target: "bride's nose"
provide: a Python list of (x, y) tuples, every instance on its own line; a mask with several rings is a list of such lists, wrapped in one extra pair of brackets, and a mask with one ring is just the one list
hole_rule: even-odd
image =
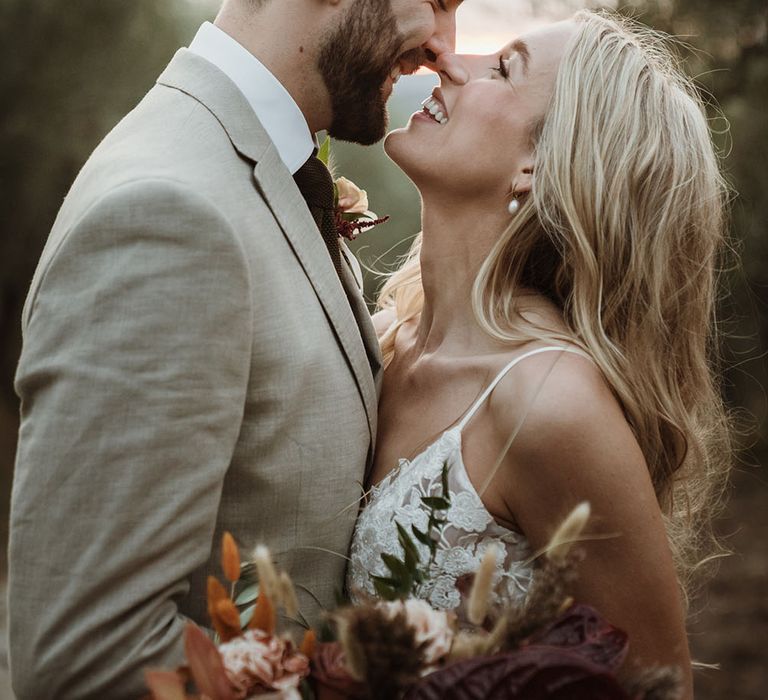
[(439, 55), (435, 62), (435, 69), (439, 75), (442, 83), (449, 82), (456, 85), (463, 85), (470, 81), (470, 72), (462, 57), (454, 53), (445, 52)]

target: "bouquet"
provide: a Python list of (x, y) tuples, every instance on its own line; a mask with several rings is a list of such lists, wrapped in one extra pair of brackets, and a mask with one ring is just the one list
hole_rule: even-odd
[[(595, 609), (574, 602), (568, 593), (581, 554), (571, 546), (581, 535), (591, 513), (586, 502), (577, 507), (556, 531), (545, 551), (536, 560), (536, 573), (525, 604), (506, 602), (491, 604), (496, 551), (489, 547), (472, 579), (463, 583), (468, 621), (460, 626), (453, 612), (435, 610), (417, 596), (420, 587), (430, 575), (444, 512), (451, 506), (443, 472), (443, 496), (422, 499), (429, 512), (428, 529), (409, 532), (396, 523), (403, 556), (382, 555), (390, 576), (372, 578), (379, 597), (341, 606), (329, 614), (323, 631), (307, 629), (299, 643), (277, 629), (277, 609), (294, 619), (299, 611), (293, 586), (288, 574), (276, 570), (266, 547), (257, 547), (253, 561), (242, 567), (238, 549), (230, 533), (223, 536), (222, 569), (231, 591), (213, 576), (208, 581), (208, 610), (218, 644), (191, 622), (184, 631), (187, 665), (174, 671), (147, 670), (145, 675), (153, 700), (245, 700), (249, 698), (348, 700), (384, 699), (423, 700), (484, 698), (498, 700), (673, 700), (681, 695), (679, 671), (672, 668), (652, 669), (620, 681), (616, 675), (628, 651), (627, 634), (606, 622)], [(422, 563), (414, 538), (428, 545), (432, 557)], [(257, 579), (235, 598), (235, 583)], [(198, 695), (187, 695), (186, 687), (193, 682)]]

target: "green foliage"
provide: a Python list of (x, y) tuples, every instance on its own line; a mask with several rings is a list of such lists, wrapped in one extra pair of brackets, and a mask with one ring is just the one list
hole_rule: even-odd
[(331, 141), (330, 137), (326, 136), (318, 151), (317, 158), (324, 164), (329, 167), (330, 163), (331, 147)]
[[(429, 580), (434, 563), (441, 532), (446, 523), (445, 518), (438, 515), (450, 509), (451, 504), (447, 478), (449, 468), (446, 462), (442, 468), (441, 495), (436, 497), (421, 497), (421, 502), (429, 511), (428, 527), (423, 531), (412, 525), (410, 534), (397, 520), (395, 524), (398, 532), (398, 539), (402, 552), (401, 559), (386, 553), (381, 553), (381, 558), (389, 572), (389, 576), (379, 576), (371, 574), (374, 587), (379, 597), (389, 601), (408, 598), (417, 594), (419, 587)], [(414, 538), (429, 549), (430, 558), (424, 565)]]
[(258, 584), (250, 584), (241, 590), (235, 599), (235, 603), (238, 607), (255, 602), (259, 594), (259, 588)]
[(255, 609), (256, 605), (251, 605), (241, 610), (239, 608), (240, 616), (240, 622), (241, 628), (245, 629), (253, 616)]
[(241, 565), (240, 577), (239, 581), (235, 584), (236, 593), (232, 596), (239, 613), (241, 626), (242, 628), (246, 628), (252, 617), (255, 610), (255, 603), (259, 594), (259, 589), (256, 565), (252, 562), (246, 562)]

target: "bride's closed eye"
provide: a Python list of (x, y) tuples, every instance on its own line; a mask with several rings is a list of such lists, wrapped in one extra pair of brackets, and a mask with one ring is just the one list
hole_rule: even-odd
[(505, 59), (503, 54), (499, 56), (499, 63), (498, 67), (491, 68), (492, 70), (499, 73), (503, 79), (509, 79), (508, 59)]

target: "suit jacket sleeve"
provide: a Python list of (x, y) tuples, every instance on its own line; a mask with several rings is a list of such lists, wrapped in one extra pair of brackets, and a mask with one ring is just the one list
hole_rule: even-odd
[(56, 242), (30, 294), (23, 350), (17, 376), (17, 390), (22, 400), (22, 417), (12, 501), (10, 556), (10, 655), (13, 684), (19, 700), (107, 698), (134, 698), (146, 693), (141, 670), (148, 666), (175, 667), (182, 659), (181, 637), (185, 620), (178, 614), (176, 601), (188, 591), (187, 575), (209, 559), (223, 480), (231, 459), (243, 415), (253, 338), (249, 269), (242, 249), (225, 217), (210, 202), (172, 181), (159, 180), (129, 182), (105, 194)]

